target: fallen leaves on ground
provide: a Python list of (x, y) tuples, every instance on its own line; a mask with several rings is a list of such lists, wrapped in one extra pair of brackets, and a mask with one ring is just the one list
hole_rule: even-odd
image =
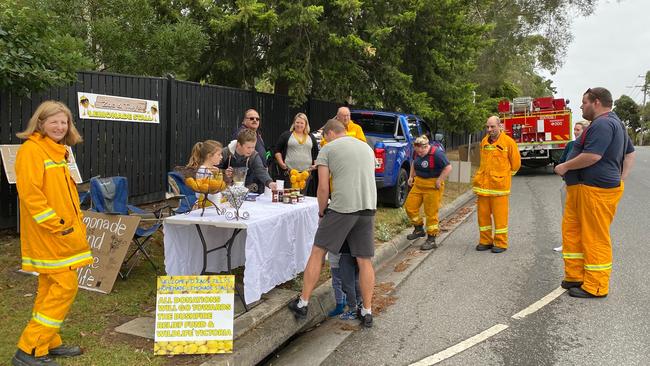
[(357, 322), (352, 323), (348, 323), (343, 321), (339, 321), (340, 327), (341, 330), (346, 331), (356, 331), (360, 330), (360, 327)]
[(445, 232), (449, 231), (456, 226), (472, 211), (472, 207), (465, 206), (457, 211), (451, 216), (445, 219), (440, 222), (440, 231)]
[(422, 256), (426, 253), (421, 250), (417, 249), (414, 249), (409, 251), (405, 254), (409, 257), (417, 257)]
[(373, 297), (373, 315), (380, 314), (385, 311), (388, 307), (396, 303), (397, 297), (390, 294), (395, 290), (395, 284), (392, 282), (383, 282), (375, 285)]
[(407, 258), (398, 263), (394, 268), (394, 272), (402, 272), (407, 269), (410, 265), (410, 261), (412, 260)]

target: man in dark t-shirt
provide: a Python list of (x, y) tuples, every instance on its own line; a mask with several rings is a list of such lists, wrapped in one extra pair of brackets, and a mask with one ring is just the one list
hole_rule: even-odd
[(623, 180), (628, 175), (635, 157), (633, 144), (618, 116), (612, 112), (612, 97), (610, 92), (603, 88), (591, 88), (583, 95), (582, 104), (583, 118), (593, 121), (576, 141), (567, 161), (556, 166), (555, 172), (564, 177), (567, 187), (567, 198), (562, 226), (563, 246), (563, 256), (565, 264), (565, 278), (560, 286), (569, 289), (570, 296), (586, 298), (607, 296), (612, 265), (612, 252), (610, 234), (610, 226), (624, 188)]

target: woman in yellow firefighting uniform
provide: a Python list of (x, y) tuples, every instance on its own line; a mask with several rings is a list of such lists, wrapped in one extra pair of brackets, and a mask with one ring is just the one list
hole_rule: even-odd
[[(443, 150), (439, 147), (431, 146), (426, 135), (422, 135), (414, 141), (415, 155), (411, 165), (408, 183), (412, 187), (405, 203), (405, 210), (414, 228), (414, 232), (406, 236), (409, 241), (428, 235), (425, 242), (421, 247), (422, 251), (437, 248), (435, 239), (439, 232), (438, 219), (438, 213), (444, 189), (444, 182), (452, 168)], [(420, 208), (423, 203), (426, 220), (426, 231), (424, 227), (424, 221), (420, 214)]]
[(64, 104), (54, 101), (45, 101), (39, 106), (30, 120), (25, 131), (17, 134), (19, 138), (26, 140), (18, 150), (15, 166), (17, 188), (20, 201), (20, 221), (22, 269), (39, 273), (37, 293), (31, 319), (19, 339), (17, 352), (12, 360), (13, 365), (57, 365), (52, 356), (76, 356), (82, 353), (78, 346), (64, 346), (59, 335), (59, 329), (75, 298), (78, 287), (76, 268), (91, 264), (94, 259), (86, 239), (86, 230), (82, 220), (77, 190), (67, 165), (68, 151), (66, 145), (73, 145), (81, 141), (81, 137), (74, 126), (71, 112)]

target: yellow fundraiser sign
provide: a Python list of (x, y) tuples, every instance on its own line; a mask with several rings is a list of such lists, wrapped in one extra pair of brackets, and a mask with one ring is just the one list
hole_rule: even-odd
[(159, 276), (157, 282), (157, 294), (154, 355), (231, 353), (233, 349), (234, 291), (235, 278), (232, 274), (222, 276)]

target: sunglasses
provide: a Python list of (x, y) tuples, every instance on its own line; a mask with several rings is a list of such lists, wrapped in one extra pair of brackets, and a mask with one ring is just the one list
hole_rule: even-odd
[(261, 119), (258, 117), (247, 117), (247, 119), (252, 121), (256, 120), (258, 121)]
[(597, 100), (601, 101), (600, 100), (600, 95), (592, 90), (593, 89), (589, 88), (582, 94), (585, 95), (589, 95), (593, 96), (594, 100), (594, 103)]

